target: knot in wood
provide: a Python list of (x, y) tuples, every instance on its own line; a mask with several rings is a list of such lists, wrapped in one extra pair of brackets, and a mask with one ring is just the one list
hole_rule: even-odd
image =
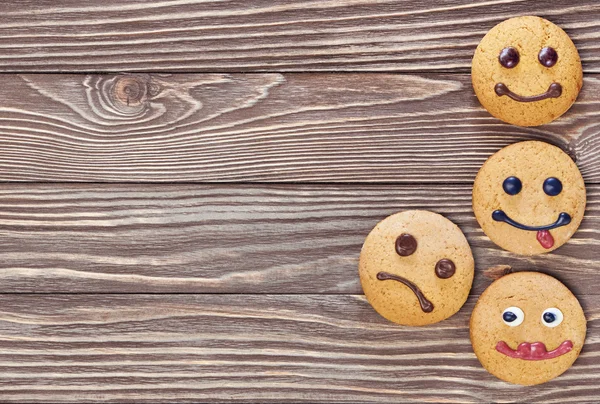
[(118, 78), (114, 83), (112, 94), (113, 96), (113, 100), (116, 104), (120, 104), (124, 106), (133, 107), (139, 106), (146, 103), (148, 94), (149, 82), (137, 76), (123, 76)]

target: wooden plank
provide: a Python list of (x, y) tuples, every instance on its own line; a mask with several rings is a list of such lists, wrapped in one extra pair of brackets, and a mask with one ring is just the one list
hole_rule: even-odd
[(250, 2), (185, 0), (153, 1), (106, 0), (100, 3), (71, 0), (45, 1), (3, 2), (0, 6), (0, 70), (5, 72), (42, 71), (132, 71), (239, 72), (262, 71), (468, 71), (474, 49), (486, 32), (502, 20), (519, 15), (537, 15), (548, 18), (561, 26), (570, 34), (580, 51), (586, 72), (600, 72), (600, 51), (599, 6), (596, 0), (525, 1), (519, 0), (443, 0), (434, 2), (383, 0), (329, 0), (285, 1), (255, 0)]
[(98, 185), (15, 184), (0, 186), (0, 292), (95, 293), (297, 293), (362, 294), (357, 272), (358, 256), (364, 239), (377, 222), (390, 214), (406, 209), (428, 209), (444, 214), (461, 227), (474, 250), (476, 269), (473, 293), (481, 293), (491, 281), (489, 269), (509, 265), (516, 271), (539, 270), (556, 276), (579, 294), (593, 294), (599, 290), (600, 186), (588, 186), (588, 207), (582, 226), (570, 242), (551, 254), (529, 258), (515, 255), (499, 249), (482, 233), (471, 211), (471, 186), (328, 186), (292, 185), (282, 186), (220, 185)]
[(488, 374), (475, 358), (469, 342), (468, 321), (476, 298), (472, 297), (458, 314), (437, 325), (415, 328), (398, 326), (386, 321), (374, 312), (362, 296), (282, 295), (275, 296), (223, 295), (157, 295), (15, 296), (1, 295), (0, 300), (0, 364), (2, 371), (0, 394), (3, 402), (150, 402), (214, 400), (233, 402), (358, 402), (369, 401), (392, 402), (420, 401), (437, 402), (594, 402), (600, 393), (600, 345), (594, 336), (600, 328), (600, 295), (579, 296), (588, 317), (588, 337), (583, 352), (573, 367), (550, 384), (532, 387), (509, 385)]
[(587, 76), (582, 95), (571, 111), (554, 123), (538, 128), (520, 128), (497, 121), (480, 107), (472, 91), (469, 75), (309, 74), (258, 74), (136, 75), (0, 75), (3, 96), (0, 101), (0, 181), (185, 182), (203, 181), (216, 182), (298, 182), (471, 183), (477, 171), (486, 158), (502, 147), (519, 140), (532, 139), (544, 140), (558, 145), (575, 156), (587, 182), (600, 182), (599, 158), (600, 126), (597, 122), (600, 109), (600, 80)]

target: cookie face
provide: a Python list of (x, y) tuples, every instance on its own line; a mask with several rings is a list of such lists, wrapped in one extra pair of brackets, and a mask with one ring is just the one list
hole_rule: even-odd
[(463, 305), (469, 295), (474, 273), (474, 261), (468, 242), (459, 228), (449, 220), (438, 214), (432, 212), (415, 210), (402, 212), (388, 217), (379, 223), (366, 238), (359, 260), (359, 275), (366, 298), (378, 313), (390, 321), (405, 325), (423, 325), (435, 323), (445, 319), (456, 313)]
[(586, 200), (586, 192), (583, 179), (576, 165), (568, 155), (558, 148), (547, 143), (536, 141), (526, 141), (507, 146), (489, 158), (477, 174), (473, 188), (473, 209), (478, 222), (487, 236), (495, 243), (505, 249), (519, 254), (532, 255), (552, 251), (567, 242), (578, 228), (584, 215)]
[(476, 49), (472, 63), (472, 81), (475, 92), (481, 104), (495, 117), (512, 124), (522, 126), (536, 126), (551, 122), (567, 111), (575, 101), (583, 83), (582, 67), (577, 49), (566, 33), (559, 27), (547, 20), (538, 17), (524, 16), (509, 19), (493, 27), (485, 36)]
[(519, 272), (504, 276), (496, 281), (485, 290), (476, 304), (471, 317), (470, 326), (470, 337), (475, 354), (485, 369), (495, 376), (507, 382), (524, 385), (532, 385), (546, 382), (565, 372), (575, 361), (583, 346), (586, 333), (586, 321), (584, 313), (577, 299), (561, 282), (550, 276), (535, 272)]

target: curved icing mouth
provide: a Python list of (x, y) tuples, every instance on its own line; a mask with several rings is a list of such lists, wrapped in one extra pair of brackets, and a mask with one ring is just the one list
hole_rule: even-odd
[(494, 88), (495, 92), (498, 96), (507, 96), (512, 99), (519, 102), (531, 102), (540, 101), (549, 98), (557, 98), (561, 96), (562, 92), (562, 86), (558, 83), (552, 83), (549, 87), (547, 91), (541, 94), (536, 95), (532, 96), (522, 96), (515, 93), (508, 88), (508, 86), (502, 83), (497, 83)]
[(554, 229), (563, 226), (568, 225), (571, 221), (571, 216), (567, 213), (563, 212), (559, 214), (557, 220), (553, 223), (548, 225), (538, 226), (530, 226), (522, 224), (510, 218), (504, 211), (500, 210), (495, 210), (492, 214), (492, 218), (494, 221), (506, 223), (514, 227), (522, 230), (531, 231), (546, 231)]
[(496, 346), (496, 350), (501, 353), (512, 358), (527, 360), (543, 360), (556, 358), (569, 352), (573, 349), (573, 344), (569, 339), (560, 344), (557, 348), (551, 351), (547, 351), (545, 344), (541, 342), (533, 342), (535, 343), (524, 342), (519, 345), (515, 351), (509, 347), (507, 343), (503, 341), (499, 341)]
[(377, 274), (377, 279), (383, 281), (388, 280), (392, 280), (397, 281), (407, 286), (416, 296), (419, 302), (421, 308), (423, 312), (428, 313), (433, 312), (434, 306), (424, 295), (417, 285), (403, 277), (385, 272), (382, 271)]
[(558, 216), (557, 220), (552, 224), (540, 226), (530, 226), (522, 224), (512, 219), (502, 210), (495, 210), (492, 214), (492, 218), (494, 221), (506, 223), (518, 229), (529, 231), (537, 231), (536, 240), (546, 249), (551, 249), (554, 245), (554, 239), (550, 232), (550, 230), (567, 225), (571, 222), (571, 216), (565, 212), (561, 212)]

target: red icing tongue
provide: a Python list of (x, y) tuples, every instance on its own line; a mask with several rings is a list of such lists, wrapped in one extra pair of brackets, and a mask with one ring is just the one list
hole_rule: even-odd
[(537, 232), (537, 234), (536, 238), (543, 248), (548, 249), (552, 248), (554, 244), (554, 240), (552, 236), (548, 230), (541, 230)]
[(540, 342), (530, 343), (524, 342), (519, 345), (517, 349), (517, 353), (518, 352), (525, 357), (536, 359), (540, 359), (547, 355), (547, 351), (545, 345)]

